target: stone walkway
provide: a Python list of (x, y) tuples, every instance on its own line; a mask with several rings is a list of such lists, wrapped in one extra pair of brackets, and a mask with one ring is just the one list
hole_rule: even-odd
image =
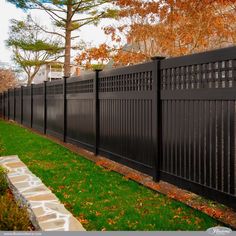
[(15, 197), (20, 203), (28, 208), (29, 216), (32, 223), (36, 230), (47, 231), (85, 231), (85, 230), (79, 221), (61, 204), (56, 196), (44, 185), (40, 179), (36, 177), (18, 157), (19, 156), (10, 156), (6, 157), (0, 157), (0, 165), (8, 170), (7, 177), (8, 183), (9, 181), (9, 186), (13, 193)]

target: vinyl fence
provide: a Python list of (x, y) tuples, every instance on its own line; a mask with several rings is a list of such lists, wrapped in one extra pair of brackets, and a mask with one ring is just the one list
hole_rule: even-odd
[(98, 71), (82, 76), (9, 90), (0, 95), (0, 114), (6, 119), (11, 119), (42, 132), (52, 135), (65, 141), (78, 145), (116, 161), (153, 176), (155, 180), (163, 180), (226, 204), (236, 209), (236, 152), (235, 148), (236, 120), (236, 47), (230, 47), (213, 51), (175, 58), (165, 59), (158, 57), (147, 63), (109, 70)]

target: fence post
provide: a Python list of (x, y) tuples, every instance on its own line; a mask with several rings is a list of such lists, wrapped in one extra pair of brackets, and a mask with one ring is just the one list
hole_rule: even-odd
[(1, 118), (3, 118), (3, 94), (2, 92), (0, 96), (1, 98), (1, 107), (2, 105), (1, 110)]
[(95, 139), (94, 150), (94, 154), (97, 155), (98, 155), (99, 141), (99, 132), (100, 134), (99, 125), (99, 92), (99, 72), (103, 70), (99, 69), (96, 69), (95, 72), (94, 88), (93, 93), (94, 91), (94, 113), (95, 117), (94, 122), (94, 133)]
[(31, 103), (31, 113), (30, 126), (32, 129), (33, 125), (33, 84), (31, 84), (30, 87), (30, 92), (31, 100), (30, 105)]
[(0, 93), (0, 99), (1, 109), (0, 118), (2, 118), (2, 101), (3, 103), (2, 93)]
[(5, 99), (6, 101), (6, 92), (4, 91), (4, 121), (6, 118), (6, 104), (5, 103), (6, 103)]
[(13, 113), (13, 119), (15, 122), (16, 112), (16, 97), (15, 96), (16, 88), (14, 88), (13, 95), (14, 99), (13, 97), (14, 100), (13, 101), (14, 108)]
[(2, 117), (4, 120), (4, 101), (5, 103), (4, 98), (4, 92), (2, 92)]
[(68, 76), (64, 76), (63, 79), (63, 142), (66, 142), (67, 128), (67, 99), (66, 101), (67, 97), (66, 92), (67, 79), (69, 78)]
[(3, 108), (2, 106), (3, 112), (3, 118), (5, 121), (5, 90), (3, 93), (3, 102), (2, 100), (3, 104)]
[(23, 86), (21, 86), (20, 94), (21, 106), (21, 116), (20, 121), (22, 125), (23, 122)]
[(154, 154), (154, 165), (153, 180), (157, 182), (158, 181), (160, 180), (160, 169), (162, 154), (162, 113), (161, 92), (161, 78), (160, 61), (164, 59), (164, 57), (152, 57), (153, 62), (154, 60), (155, 72), (153, 76), (153, 82), (154, 102), (154, 106), (153, 111), (154, 121), (155, 123), (153, 128), (154, 134), (154, 145), (155, 149)]
[(8, 107), (8, 121), (10, 118), (10, 89), (8, 89), (8, 105), (7, 103)]
[(44, 122), (43, 133), (46, 134), (47, 124), (47, 81), (44, 81), (44, 88), (43, 92), (44, 102)]
[(6, 120), (6, 91), (4, 91), (4, 120)]

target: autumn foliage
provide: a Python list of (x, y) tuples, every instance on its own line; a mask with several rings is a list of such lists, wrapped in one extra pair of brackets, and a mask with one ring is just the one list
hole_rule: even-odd
[[(158, 0), (145, 1), (143, 0), (117, 0), (116, 3), (120, 10), (119, 17), (117, 24), (105, 27), (104, 31), (111, 39), (114, 45), (109, 47), (110, 56), (114, 61), (114, 66), (133, 64), (145, 61), (149, 59), (153, 56), (162, 56), (169, 57), (189, 54), (212, 49), (229, 46), (236, 43), (236, 0), (230, 0)], [(107, 51), (103, 54), (99, 48), (93, 48), (93, 55), (95, 51), (102, 57), (107, 58)], [(83, 56), (86, 61), (85, 54), (89, 56), (90, 61), (94, 58), (89, 50), (85, 50)], [(124, 44), (132, 45), (131, 50), (124, 50)]]
[[(120, 18), (127, 22), (129, 19), (131, 23), (121, 30), (126, 33), (127, 42), (133, 44), (138, 43), (143, 53), (148, 56), (160, 55), (169, 56), (174, 56), (183, 55), (206, 50), (216, 48), (227, 46), (236, 42), (236, 0), (181, 0), (177, 1), (173, 0), (148, 1), (128, 0), (130, 1), (118, 0), (117, 4), (121, 7)], [(117, 35), (120, 28), (116, 28)]]
[(16, 82), (16, 80), (14, 72), (13, 72), (9, 69), (0, 69), (0, 93), (7, 90), (7, 89), (12, 88), (15, 86)]
[(91, 69), (92, 67), (93, 61), (96, 61), (96, 63), (103, 65), (103, 64), (108, 62), (110, 57), (110, 47), (104, 43), (105, 44), (101, 44), (97, 49), (96, 47), (88, 48), (84, 50), (80, 53), (78, 55), (75, 59), (78, 65), (83, 66), (87, 69)]
[[(113, 66), (115, 67), (124, 65), (135, 64), (148, 59), (148, 57), (143, 53), (138, 53), (134, 51), (126, 51), (122, 49), (124, 48), (113, 48), (105, 44), (102, 44), (98, 47), (86, 48), (86, 49), (79, 53), (78, 52), (78, 56), (75, 59), (77, 65), (81, 66), (87, 69), (95, 69), (99, 68), (101, 69), (111, 60), (113, 60)], [(132, 57), (132, 60), (129, 59)]]

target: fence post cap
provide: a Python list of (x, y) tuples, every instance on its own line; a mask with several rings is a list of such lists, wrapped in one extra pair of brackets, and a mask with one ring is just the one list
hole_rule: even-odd
[(150, 58), (152, 59), (150, 60), (154, 60), (152, 61), (157, 60), (162, 60), (166, 58), (162, 56), (155, 56)]

